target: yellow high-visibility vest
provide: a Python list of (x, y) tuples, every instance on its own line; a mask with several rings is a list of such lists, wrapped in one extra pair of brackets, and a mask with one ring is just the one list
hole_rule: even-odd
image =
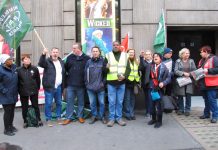
[(138, 83), (140, 79), (140, 77), (138, 73), (138, 64), (136, 64), (135, 60), (133, 64), (130, 62), (130, 65), (131, 71), (129, 75), (128, 80), (132, 81), (136, 80)]
[(123, 52), (122, 51), (118, 62), (117, 61), (115, 58), (114, 54), (112, 53), (114, 52), (110, 52), (106, 54), (106, 57), (110, 66), (109, 67), (109, 71), (107, 75), (107, 80), (109, 81), (114, 80), (118, 80), (118, 74), (123, 74), (123, 76), (126, 70), (127, 62), (128, 57), (127, 59), (127, 53)]

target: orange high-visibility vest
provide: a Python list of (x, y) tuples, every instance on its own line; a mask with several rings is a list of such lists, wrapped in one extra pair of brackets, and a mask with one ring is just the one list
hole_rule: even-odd
[[(218, 86), (218, 74), (214, 75), (212, 75), (206, 74), (205, 79), (205, 85), (208, 86)], [(214, 67), (214, 56), (209, 59), (207, 61), (203, 67), (205, 69), (215, 68)]]

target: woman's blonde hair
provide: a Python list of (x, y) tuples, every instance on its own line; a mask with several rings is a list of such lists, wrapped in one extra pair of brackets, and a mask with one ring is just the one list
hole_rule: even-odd
[(190, 54), (190, 50), (188, 48), (184, 48), (180, 50), (179, 53), (179, 58), (182, 58), (182, 56), (187, 50)]
[(136, 53), (135, 49), (129, 49), (128, 48), (127, 53), (131, 50), (135, 51), (134, 52), (134, 61), (136, 64), (140, 64), (139, 63), (136, 58)]

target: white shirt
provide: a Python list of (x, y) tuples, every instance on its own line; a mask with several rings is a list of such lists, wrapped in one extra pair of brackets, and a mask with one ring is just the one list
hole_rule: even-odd
[(55, 87), (56, 88), (60, 85), (62, 84), (62, 68), (61, 64), (59, 60), (55, 61), (53, 61), (54, 65), (55, 65), (56, 73)]

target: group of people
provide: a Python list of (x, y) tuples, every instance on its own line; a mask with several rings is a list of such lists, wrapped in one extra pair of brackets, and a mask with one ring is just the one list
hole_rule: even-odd
[[(126, 122), (122, 119), (123, 115), (127, 120), (136, 120), (134, 109), (136, 95), (141, 85), (144, 91), (146, 106), (146, 115), (151, 115), (151, 120), (147, 123), (157, 128), (162, 126), (163, 111), (162, 98), (165, 95), (171, 96), (173, 95), (178, 97), (178, 115), (184, 115), (189, 116), (191, 109), (191, 96), (193, 92), (194, 81), (192, 72), (196, 70), (195, 62), (190, 57), (190, 52), (186, 47), (179, 51), (179, 59), (174, 62), (172, 59), (172, 49), (168, 48), (164, 48), (164, 54), (154, 53), (150, 50), (141, 51), (139, 63), (136, 57), (136, 50), (130, 49), (126, 52), (120, 52), (120, 42), (116, 41), (113, 44), (113, 49), (103, 57), (100, 49), (96, 46), (92, 47), (91, 54), (91, 58), (82, 52), (82, 47), (80, 43), (73, 44), (72, 53), (67, 58), (65, 62), (59, 57), (60, 52), (58, 48), (52, 48), (49, 56), (49, 51), (44, 49), (40, 58), (38, 65), (44, 69), (42, 83), (45, 95), (45, 114), (46, 124), (51, 127), (55, 124), (52, 120), (52, 104), (54, 99), (56, 106), (56, 113), (57, 123), (63, 125), (67, 125), (71, 123), (74, 118), (75, 102), (78, 105), (77, 116), (79, 122), (84, 124), (84, 105), (85, 99), (84, 97), (87, 91), (92, 116), (90, 120), (89, 124), (93, 124), (98, 120), (109, 127), (113, 127), (115, 123), (121, 126), (125, 126)], [(40, 86), (40, 80), (38, 68), (31, 64), (30, 55), (22, 55), (22, 61), (23, 65), (17, 69), (10, 56), (4, 53), (0, 57), (1, 66), (0, 67), (0, 102), (3, 106), (4, 112), (4, 134), (12, 136), (17, 130), (13, 124), (15, 105), (18, 99), (18, 93), (19, 93), (22, 106), (22, 112), (24, 123), (23, 127), (27, 129), (27, 125), (28, 100), (30, 100), (35, 111), (39, 126), (44, 125), (40, 117), (40, 113), (38, 105), (38, 93)], [(198, 81), (198, 86), (203, 93), (203, 97), (205, 101), (205, 107), (204, 112), (200, 119), (211, 118), (211, 123), (216, 123), (218, 118), (218, 110), (216, 98), (218, 83), (218, 57), (211, 54), (212, 50), (209, 46), (203, 46), (200, 50), (200, 54), (202, 58), (197, 68), (203, 68), (204, 72), (206, 76)], [(66, 93), (65, 96), (67, 104), (65, 119), (61, 119), (62, 103), (62, 95), (65, 88)], [(181, 87), (175, 80), (180, 77), (191, 78), (192, 82)], [(108, 101), (108, 117), (105, 116), (105, 102), (106, 96)], [(183, 97), (186, 97), (185, 107)], [(209, 113), (212, 112), (212, 117)]]

